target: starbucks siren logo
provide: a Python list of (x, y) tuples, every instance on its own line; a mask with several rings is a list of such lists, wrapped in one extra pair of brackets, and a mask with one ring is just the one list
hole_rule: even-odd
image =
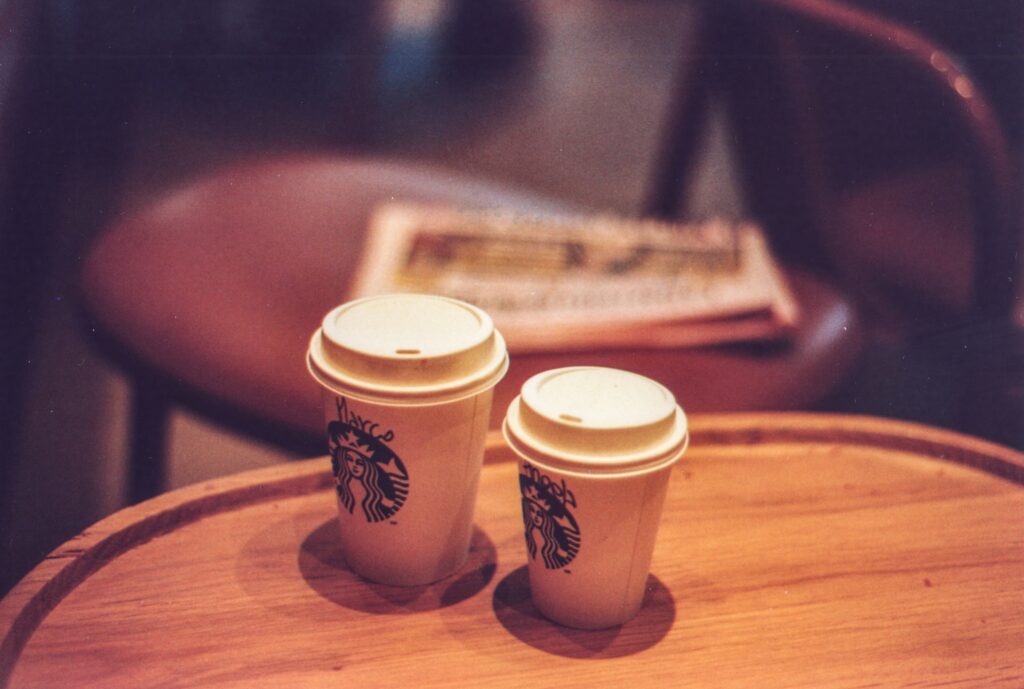
[(353, 513), (357, 499), (368, 522), (380, 522), (396, 514), (405, 502), (409, 487), (408, 473), (402, 461), (387, 445), (394, 437), (393, 430), (378, 433), (379, 425), (348, 410), (346, 398), (339, 397), (337, 403), (339, 420), (328, 423), (327, 429), (332, 468), (336, 481), (339, 500), (349, 513)]
[(557, 484), (531, 465), (523, 463), (519, 479), (522, 498), (522, 509), (528, 553), (534, 560), (539, 550), (546, 569), (557, 569), (566, 567), (576, 556), (580, 547), (580, 529), (570, 509), (577, 507), (575, 496), (566, 486), (564, 480)]

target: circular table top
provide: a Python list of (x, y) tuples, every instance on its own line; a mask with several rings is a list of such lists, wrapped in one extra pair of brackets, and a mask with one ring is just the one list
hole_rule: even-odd
[(112, 515), (57, 549), (0, 602), (0, 687), (125, 687), (518, 686), (732, 686), (841, 687), (922, 685), (1009, 686), (1020, 682), (1024, 628), (1024, 454), (955, 433), (899, 422), (825, 415), (749, 414), (693, 417), (691, 450), (673, 472), (644, 608), (638, 617), (619, 628), (590, 632), (561, 628), (541, 618), (530, 602), (514, 458), (495, 436), (491, 438), (481, 481), (473, 548), (468, 565), (450, 578), (426, 587), (395, 588), (364, 582), (346, 569), (336, 532), (334, 496), (327, 458), (276, 466), (181, 489)]

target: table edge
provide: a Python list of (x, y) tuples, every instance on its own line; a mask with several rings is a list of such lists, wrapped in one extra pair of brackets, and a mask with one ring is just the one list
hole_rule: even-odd
[[(213, 514), (265, 501), (290, 498), (329, 489), (333, 482), (326, 463), (320, 457), (248, 471), (171, 491), (106, 517), (54, 550), (0, 601), (0, 688), (6, 687), (21, 652), (43, 620), (71, 591), (110, 561), (137, 545)], [(856, 445), (895, 450), (967, 466), (1024, 486), (1024, 454), (1013, 449), (959, 433), (913, 423), (872, 417), (811, 413), (744, 413), (698, 415), (689, 420), (693, 448), (763, 444), (816, 443)], [(487, 464), (514, 461), (514, 456), (496, 430), (487, 439)]]

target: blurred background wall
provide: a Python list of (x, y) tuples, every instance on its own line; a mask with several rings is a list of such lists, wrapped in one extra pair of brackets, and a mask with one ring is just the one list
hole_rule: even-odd
[[(122, 504), (128, 406), (125, 379), (98, 352), (76, 304), (75, 276), (87, 245), (111, 220), (160, 193), (219, 165), (274, 151), (358, 152), (417, 159), (502, 181), (599, 209), (631, 214), (639, 208), (673, 81), (693, 37), (694, 5), (673, 0), (305, 0), (288, 4), (266, 0), (180, 0), (158, 3), (128, 1), (0, 0), (0, 136), (2, 310), (2, 405), (0, 409), (0, 591), (5, 590), (46, 552)], [(1019, 164), (1022, 157), (1024, 17), (1017, 1), (865, 2), (948, 45), (966, 63), (997, 107)], [(173, 417), (170, 437), (171, 487), (292, 458), (278, 448), (237, 437), (182, 411)], [(958, 420), (924, 365), (896, 388), (887, 383), (895, 363), (882, 357), (874, 379), (862, 379), (829, 403), (833, 409), (900, 416), (955, 427)], [(736, 170), (735, 139), (728, 122), (714, 103), (686, 192), (686, 215), (743, 215), (746, 206)], [(1019, 349), (1011, 352), (1005, 397), (1020, 400), (1024, 365)]]

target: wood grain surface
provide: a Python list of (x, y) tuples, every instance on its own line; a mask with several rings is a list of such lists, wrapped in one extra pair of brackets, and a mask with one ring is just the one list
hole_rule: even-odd
[(457, 574), (432, 586), (404, 589), (368, 584), (346, 571), (335, 531), (335, 507), (326, 458), (283, 465), (189, 487), (112, 515), (55, 551), (0, 602), (0, 687), (139, 687), (632, 686), (773, 687), (1024, 686), (1024, 456), (1011, 450), (954, 433), (879, 419), (793, 414), (699, 416), (692, 421), (692, 448), (673, 474), (645, 605), (639, 616), (619, 629), (586, 632), (560, 628), (540, 618), (529, 601), (514, 460), (496, 437), (488, 446), (471, 561)]

